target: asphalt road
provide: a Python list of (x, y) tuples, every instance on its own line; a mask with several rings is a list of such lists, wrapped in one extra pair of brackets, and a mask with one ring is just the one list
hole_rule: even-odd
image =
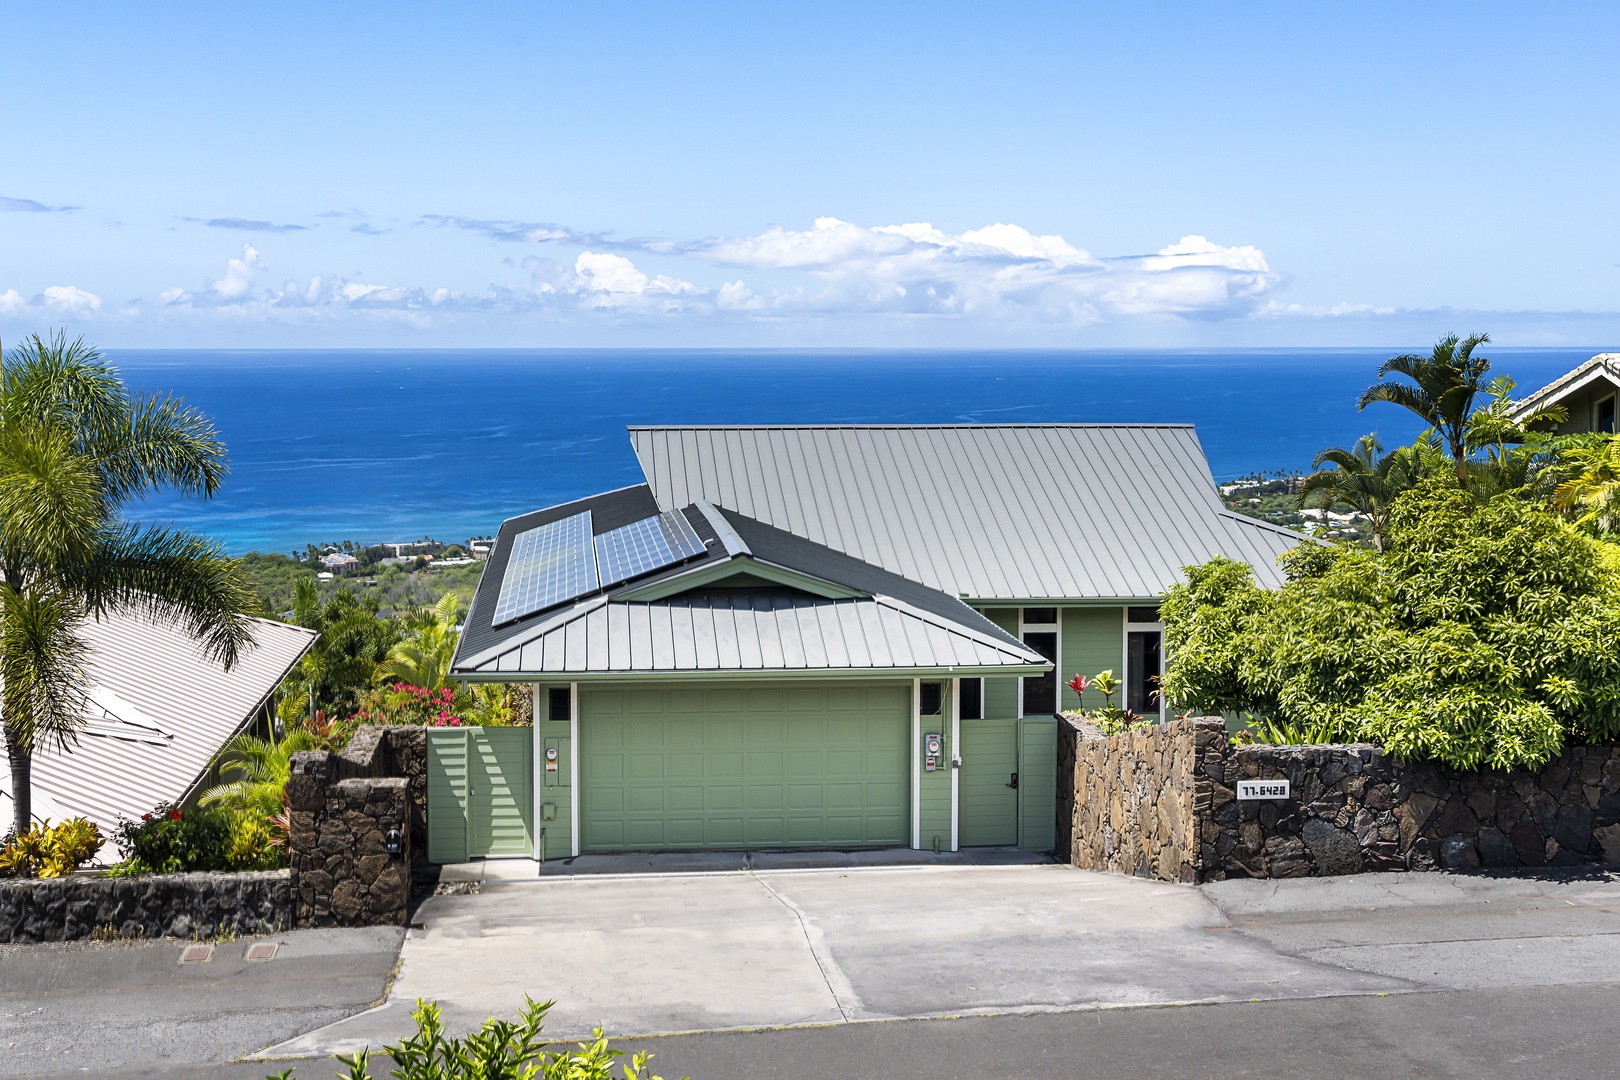
[[(381, 1001), (394, 972), (403, 932), (396, 928), (355, 930), (309, 930), (220, 944), (207, 964), (180, 964), (185, 943), (173, 941), (100, 944), (84, 943), (0, 947), (0, 1077), (47, 1075), (65, 1071), (77, 1076), (214, 1076), (219, 1063), (343, 1018)], [(277, 955), (267, 962), (247, 963), (244, 952), (255, 940), (277, 943)], [(264, 1076), (263, 1067), (241, 1074)]]
[[(1112, 1080), (1341, 1080), (1363, 1077), (1481, 1080), (1599, 1080), (1620, 1076), (1620, 986), (1600, 985), (1523, 988), (1191, 1006), (1171, 1006), (945, 1020), (871, 1022), (821, 1027), (660, 1037), (621, 1044), (654, 1053), (654, 1071), (669, 1080), (993, 1080), (1106, 1077)], [(290, 1064), (301, 1080), (326, 1080), (338, 1071), (331, 1062), (301, 1062), (62, 1071), (47, 1076), (100, 1080), (256, 1080)], [(373, 1071), (378, 1078), (389, 1074), (386, 1062)]]

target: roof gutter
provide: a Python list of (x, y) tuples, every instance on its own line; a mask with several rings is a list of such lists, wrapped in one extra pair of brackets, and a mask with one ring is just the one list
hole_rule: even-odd
[(694, 670), (677, 671), (645, 670), (601, 672), (535, 671), (479, 672), (450, 671), (450, 678), (466, 683), (561, 682), (597, 683), (631, 681), (692, 682), (704, 681), (751, 682), (765, 681), (874, 680), (898, 678), (1018, 677), (1045, 673), (1055, 669), (1052, 663), (992, 666), (911, 667), (876, 669), (772, 669), (740, 671)]

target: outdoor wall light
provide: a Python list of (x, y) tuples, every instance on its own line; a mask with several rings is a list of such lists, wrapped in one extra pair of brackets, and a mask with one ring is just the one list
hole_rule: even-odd
[(391, 828), (386, 831), (384, 838), (384, 846), (387, 853), (393, 855), (401, 853), (402, 841), (401, 831), (397, 828)]

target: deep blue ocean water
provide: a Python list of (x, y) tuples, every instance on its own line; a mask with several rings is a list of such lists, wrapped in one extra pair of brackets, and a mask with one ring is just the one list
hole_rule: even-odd
[[(293, 549), (330, 540), (403, 541), (430, 535), (447, 543), (493, 532), (505, 517), (642, 480), (624, 426), (653, 423), (1193, 422), (1219, 481), (1258, 471), (1308, 468), (1315, 452), (1376, 429), (1389, 447), (1413, 437), (1422, 425), (1407, 413), (1383, 404), (1358, 414), (1353, 403), (1389, 350), (1298, 350), (991, 352), (601, 350), (591, 351), (118, 351), (108, 354), (134, 388), (180, 393), (214, 417), (229, 448), (233, 475), (210, 503), (159, 497), (131, 510), (139, 520), (172, 522), (218, 538), (234, 553)], [(1493, 351), (1495, 371), (1514, 375), (1524, 392), (1544, 384), (1599, 350), (1567, 349)]]

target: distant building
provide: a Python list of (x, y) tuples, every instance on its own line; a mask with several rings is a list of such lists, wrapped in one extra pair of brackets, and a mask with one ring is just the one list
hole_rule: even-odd
[(354, 556), (344, 552), (335, 552), (322, 556), (320, 561), (325, 566), (334, 571), (342, 571), (351, 569), (357, 566), (359, 560)]
[(1570, 372), (1515, 403), (1514, 419), (1522, 420), (1545, 408), (1560, 405), (1568, 416), (1555, 430), (1560, 434), (1593, 432), (1616, 433), (1616, 404), (1620, 389), (1620, 353), (1606, 353), (1594, 356)]

